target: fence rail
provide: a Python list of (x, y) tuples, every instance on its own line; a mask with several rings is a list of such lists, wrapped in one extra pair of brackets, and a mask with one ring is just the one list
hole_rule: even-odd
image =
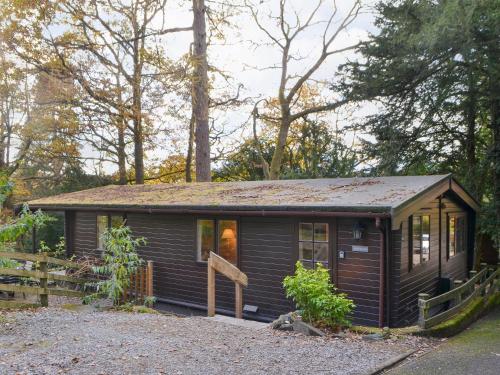
[[(480, 272), (470, 271), (470, 276), (468, 281), (464, 283), (456, 282), (456, 287), (447, 292), (432, 298), (427, 294), (423, 293), (419, 294), (418, 304), (419, 308), (419, 318), (418, 323), (421, 328), (426, 329), (430, 328), (448, 319), (458, 313), (477, 297), (481, 296), (487, 298), (496, 291), (500, 290), (500, 266), (495, 269), (482, 264)], [(431, 310), (441, 305), (445, 308), (443, 310), (431, 316)]]
[(67, 268), (74, 268), (78, 269), (83, 266), (71, 261), (50, 257), (47, 253), (33, 254), (14, 252), (0, 252), (0, 258), (5, 258), (15, 260), (19, 260), (35, 262), (39, 262), (39, 270), (27, 270), (7, 268), (0, 268), (0, 275), (22, 277), (36, 279), (39, 281), (39, 286), (33, 286), (13, 284), (0, 283), (0, 291), (23, 293), (40, 296), (40, 304), (46, 308), (48, 305), (48, 296), (53, 295), (75, 297), (81, 297), (85, 295), (85, 292), (61, 288), (48, 288), (48, 281), (62, 281), (77, 284), (83, 284), (92, 280), (57, 274), (49, 272), (48, 264), (63, 266)]

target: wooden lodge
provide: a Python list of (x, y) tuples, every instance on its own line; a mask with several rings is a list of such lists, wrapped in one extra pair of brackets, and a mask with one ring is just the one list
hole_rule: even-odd
[[(100, 256), (103, 247), (101, 235), (106, 228), (126, 222), (136, 236), (144, 236), (148, 243), (140, 249), (140, 256), (154, 262), (153, 290), (157, 300), (200, 309), (207, 309), (207, 260), (211, 251), (230, 262), (248, 276), (248, 287), (243, 289), (244, 316), (251, 319), (270, 320), (295, 308), (286, 298), (282, 286), (283, 277), (293, 273), (297, 259), (310, 267), (321, 262), (330, 269), (332, 280), (339, 289), (355, 301), (354, 323), (375, 326), (401, 326), (415, 323), (418, 315), (417, 297), (420, 292), (434, 295), (444, 290), (456, 279), (465, 279), (474, 262), (474, 231), (478, 203), (449, 175), (395, 177), (265, 181), (110, 186), (54, 196), (29, 202), (31, 208), (64, 212), (66, 241), (68, 254)], [(216, 308), (218, 313), (234, 314), (235, 289), (233, 282), (217, 274)]]

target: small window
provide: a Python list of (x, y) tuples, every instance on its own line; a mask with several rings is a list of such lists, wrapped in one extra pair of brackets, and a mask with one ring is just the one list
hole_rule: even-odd
[(466, 230), (465, 215), (454, 214), (452, 215), (448, 215), (448, 258), (450, 258), (465, 250), (466, 242)]
[(118, 228), (123, 225), (125, 220), (123, 215), (97, 215), (97, 249), (102, 250), (104, 249), (104, 234), (108, 228)]
[(197, 222), (197, 261), (204, 262), (208, 260), (211, 251), (216, 253), (233, 264), (237, 266), (237, 251), (238, 247), (237, 222), (236, 220), (222, 220), (200, 219)]
[(108, 228), (108, 215), (97, 215), (97, 249), (102, 250), (104, 249), (104, 238), (103, 236), (106, 231)]
[(428, 261), (430, 258), (430, 215), (423, 215), (421, 216), (412, 216), (411, 222), (412, 234), (411, 250), (412, 262), (412, 267)]
[(119, 215), (111, 215), (110, 218), (110, 227), (113, 228), (118, 228), (122, 226), (122, 224), (123, 226), (125, 221), (123, 216)]
[(215, 222), (212, 220), (197, 220), (197, 240), (198, 254), (197, 261), (207, 261), (209, 257), (210, 252), (215, 250), (215, 238), (214, 234), (215, 230)]
[(308, 268), (314, 268), (317, 263), (321, 263), (326, 267), (328, 267), (329, 252), (328, 239), (328, 223), (299, 223), (299, 260)]

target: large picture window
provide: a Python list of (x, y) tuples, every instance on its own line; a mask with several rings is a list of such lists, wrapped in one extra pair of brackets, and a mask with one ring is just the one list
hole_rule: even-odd
[(447, 227), (448, 231), (448, 258), (452, 257), (456, 255), (461, 252), (465, 251), (466, 241), (466, 228), (465, 215), (461, 214), (448, 214), (448, 223)]
[(97, 236), (96, 241), (97, 245), (97, 249), (102, 250), (104, 249), (104, 239), (103, 235), (108, 228), (118, 228), (124, 224), (125, 218), (123, 215), (115, 215), (103, 214), (105, 215), (98, 214), (96, 220)]
[(316, 264), (320, 263), (328, 268), (329, 251), (328, 241), (329, 243), (328, 232), (328, 223), (307, 223), (299, 223), (299, 259), (306, 268), (315, 268)]
[(237, 266), (237, 251), (238, 247), (237, 224), (237, 220), (222, 220), (200, 219), (197, 222), (197, 260), (201, 262), (207, 261), (211, 251), (216, 253), (233, 264)]
[(412, 265), (415, 266), (425, 262), (430, 259), (430, 215), (422, 215), (420, 216), (413, 216), (411, 220), (412, 236), (411, 249), (412, 261)]

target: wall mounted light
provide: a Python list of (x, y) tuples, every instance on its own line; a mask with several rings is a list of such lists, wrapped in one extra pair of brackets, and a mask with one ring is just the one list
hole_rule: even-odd
[(361, 224), (362, 223), (356, 222), (353, 227), (353, 239), (358, 240), (362, 239), (365, 227)]

